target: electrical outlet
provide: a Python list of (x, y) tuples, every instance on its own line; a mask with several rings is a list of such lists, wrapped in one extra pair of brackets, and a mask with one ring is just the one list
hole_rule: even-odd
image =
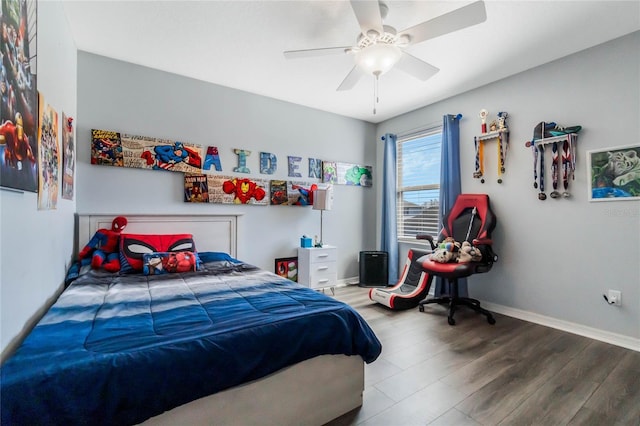
[(608, 299), (610, 304), (618, 306), (621, 306), (621, 291), (608, 289)]

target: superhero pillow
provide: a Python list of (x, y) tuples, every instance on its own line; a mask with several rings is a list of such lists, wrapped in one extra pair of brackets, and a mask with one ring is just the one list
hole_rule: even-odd
[(143, 258), (144, 254), (171, 252), (191, 252), (197, 257), (197, 265), (200, 264), (192, 234), (127, 234), (120, 235), (120, 251), (121, 273), (128, 273), (143, 272)]
[(172, 273), (178, 273), (189, 272), (198, 270), (198, 257), (192, 251), (183, 251), (179, 252), (145, 253), (143, 255), (143, 275), (156, 275)]

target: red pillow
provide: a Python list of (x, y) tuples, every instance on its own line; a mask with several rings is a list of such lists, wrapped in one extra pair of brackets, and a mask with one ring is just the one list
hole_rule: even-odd
[(181, 251), (183, 252), (145, 253), (143, 256), (143, 271), (144, 275), (157, 275), (171, 273), (178, 273), (194, 271), (198, 271), (198, 261), (197, 257), (193, 252), (187, 251)]
[(197, 255), (196, 249), (192, 234), (129, 234), (125, 233), (120, 235), (120, 249), (121, 273), (140, 272), (143, 270), (143, 255), (156, 252), (176, 252), (187, 251), (192, 252)]

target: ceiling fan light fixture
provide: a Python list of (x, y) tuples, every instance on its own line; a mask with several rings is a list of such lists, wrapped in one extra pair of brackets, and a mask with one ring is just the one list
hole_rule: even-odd
[(377, 31), (373, 29), (371, 29), (367, 31), (366, 36), (371, 40), (376, 40), (380, 35), (381, 34)]
[(382, 75), (391, 69), (400, 59), (402, 52), (400, 48), (394, 45), (381, 43), (377, 43), (368, 46), (357, 53), (355, 60), (357, 65), (367, 73), (377, 75)]
[(401, 46), (408, 46), (411, 41), (411, 36), (408, 34), (401, 34), (401, 35), (397, 37), (397, 44)]

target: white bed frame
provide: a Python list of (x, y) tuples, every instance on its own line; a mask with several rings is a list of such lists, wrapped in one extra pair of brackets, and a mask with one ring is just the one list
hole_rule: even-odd
[[(280, 425), (321, 425), (362, 405), (362, 393), (364, 389), (364, 364), (361, 356), (323, 355), (283, 369), (266, 377), (190, 402), (145, 421), (143, 425)], [(226, 252), (237, 258), (238, 232), (238, 215), (144, 215), (122, 214), (129, 221), (124, 233), (193, 233), (197, 250)], [(110, 228), (115, 215), (77, 215), (77, 247), (82, 248), (99, 228)]]
[[(169, 234), (188, 233), (192, 234), (198, 251), (211, 251), (226, 252), (233, 257), (237, 257), (238, 215), (130, 215), (122, 214), (127, 220), (127, 226), (122, 233), (151, 234)], [(98, 229), (111, 229), (115, 215), (78, 215), (78, 250), (84, 247)]]

